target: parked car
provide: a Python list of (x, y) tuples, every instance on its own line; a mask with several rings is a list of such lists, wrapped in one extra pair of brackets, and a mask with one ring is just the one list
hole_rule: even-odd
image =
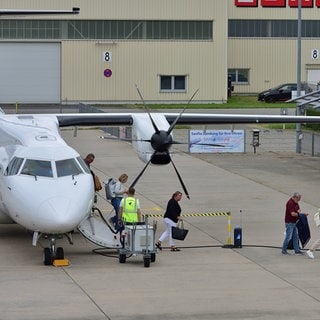
[[(291, 99), (291, 95), (292, 91), (296, 91), (297, 89), (297, 84), (295, 83), (285, 83), (287, 84), (282, 84), (273, 88), (263, 91), (262, 92), (258, 94), (258, 100), (267, 102), (267, 103), (279, 101), (286, 101), (290, 99)], [(311, 92), (313, 91), (311, 87), (306, 83), (301, 83), (301, 91), (305, 91), (306, 94)]]

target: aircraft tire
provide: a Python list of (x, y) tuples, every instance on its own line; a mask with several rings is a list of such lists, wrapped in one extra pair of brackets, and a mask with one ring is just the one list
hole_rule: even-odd
[(155, 253), (151, 253), (151, 262), (155, 262), (156, 260), (156, 254)]
[(52, 265), (52, 253), (50, 249), (51, 248), (44, 248), (43, 257), (43, 261), (44, 265)]
[(151, 258), (149, 257), (144, 257), (143, 261), (144, 259), (144, 267), (147, 267), (145, 268), (150, 267), (150, 262)]
[(119, 263), (125, 263), (126, 261), (126, 255), (124, 254), (119, 254)]
[(64, 249), (62, 247), (58, 247), (56, 251), (56, 258), (59, 259), (64, 259)]

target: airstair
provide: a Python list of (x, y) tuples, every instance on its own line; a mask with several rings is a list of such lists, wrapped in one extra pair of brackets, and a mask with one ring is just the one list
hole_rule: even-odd
[(115, 231), (111, 225), (106, 221), (103, 215), (99, 209), (95, 207), (93, 207), (92, 211), (88, 218), (82, 221), (78, 227), (79, 232), (86, 238), (90, 241), (99, 246), (109, 248), (115, 248), (117, 249), (122, 247), (120, 240), (120, 232)]

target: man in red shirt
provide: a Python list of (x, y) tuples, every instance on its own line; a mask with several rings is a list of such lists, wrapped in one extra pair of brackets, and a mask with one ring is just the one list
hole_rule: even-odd
[(299, 202), (301, 199), (301, 194), (297, 192), (295, 192), (292, 197), (288, 200), (286, 204), (285, 221), (286, 232), (285, 233), (285, 238), (282, 247), (282, 254), (286, 255), (288, 254), (287, 249), (289, 242), (292, 237), (293, 244), (293, 248), (295, 252), (295, 254), (303, 254), (301, 250), (300, 252), (299, 244), (298, 231), (296, 225), (297, 220), (298, 222), (300, 211)]

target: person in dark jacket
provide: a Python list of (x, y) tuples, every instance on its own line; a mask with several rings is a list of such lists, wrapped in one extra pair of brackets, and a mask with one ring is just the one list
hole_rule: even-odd
[(168, 236), (169, 238), (169, 244), (171, 248), (171, 251), (181, 251), (175, 245), (172, 236), (171, 232), (171, 228), (172, 226), (176, 226), (179, 220), (182, 220), (181, 213), (181, 208), (178, 202), (180, 201), (182, 197), (182, 193), (180, 191), (176, 191), (172, 196), (170, 200), (168, 201), (166, 210), (164, 216), (164, 221), (166, 228), (167, 229), (163, 232), (158, 241), (155, 245), (160, 250), (162, 250), (162, 243)]
[[(282, 254), (286, 255), (288, 254), (287, 249), (289, 242), (292, 237), (293, 247), (296, 255), (297, 254), (303, 254), (299, 247), (299, 243), (298, 232), (296, 224), (299, 218), (299, 214), (301, 214), (299, 203), (301, 199), (301, 194), (297, 192), (295, 192), (292, 196), (287, 202), (286, 204), (285, 219), (285, 225), (286, 229), (285, 238), (282, 247)], [(303, 213), (303, 214), (308, 215), (307, 213)]]

